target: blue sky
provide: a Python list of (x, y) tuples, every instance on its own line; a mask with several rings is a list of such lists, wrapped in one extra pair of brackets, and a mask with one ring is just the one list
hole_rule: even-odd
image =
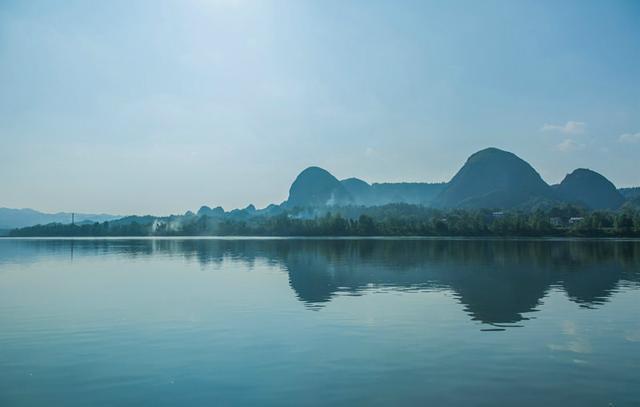
[(489, 145), (509, 150), (530, 162), (548, 183), (556, 183), (577, 166), (598, 170), (620, 187), (640, 184), (640, 2), (587, 1), (417, 2), (350, 1), (257, 1), (225, 0), (66, 2), (2, 0), (0, 8), (0, 206), (72, 211), (153, 214), (180, 213), (204, 204), (231, 208), (282, 202), (296, 174), (309, 165), (321, 165), (339, 178), (355, 176), (371, 181), (447, 181), (472, 153)]

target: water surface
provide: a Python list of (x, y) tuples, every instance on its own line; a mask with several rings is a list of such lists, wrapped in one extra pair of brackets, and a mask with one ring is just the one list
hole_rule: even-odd
[(640, 242), (572, 240), (284, 239), (115, 239), (38, 240), (0, 239), (0, 406), (71, 405), (293, 405), (539, 405), (622, 406), (640, 405)]

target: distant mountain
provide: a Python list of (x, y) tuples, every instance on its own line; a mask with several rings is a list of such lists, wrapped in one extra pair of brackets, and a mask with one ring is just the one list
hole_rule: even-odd
[(394, 203), (405, 203), (429, 206), (440, 191), (447, 185), (443, 183), (379, 183), (369, 184), (357, 178), (350, 178), (341, 181), (341, 182), (354, 199), (355, 204), (367, 206), (379, 206)]
[(372, 184), (372, 188), (376, 201), (376, 205), (385, 205), (391, 203), (399, 203), (418, 204), (427, 206), (431, 205), (436, 196), (445, 188), (446, 183), (415, 183), (404, 182), (400, 183), (376, 183)]
[(505, 209), (528, 206), (538, 202), (556, 200), (556, 195), (549, 185), (545, 183), (537, 172), (528, 163), (512, 153), (495, 148), (487, 148), (472, 155), (436, 198), (434, 203), (436, 207), (447, 208), (501, 208)]
[[(0, 229), (10, 229), (31, 226), (39, 224), (58, 223), (71, 223), (72, 214), (67, 212), (49, 213), (45, 213), (26, 208), (22, 209), (0, 208)], [(75, 222), (80, 223), (89, 221), (96, 222), (101, 222), (121, 218), (118, 216), (103, 214), (91, 214), (75, 213)]]
[(197, 215), (200, 216), (219, 217), (224, 216), (225, 212), (223, 208), (219, 206), (214, 208), (213, 209), (207, 206), (203, 206), (198, 210)]
[(289, 197), (284, 206), (289, 208), (297, 207), (343, 206), (348, 205), (379, 206), (394, 203), (403, 203), (444, 208), (530, 208), (534, 206), (558, 201), (558, 196), (554, 191), (529, 164), (512, 153), (494, 148), (489, 148), (473, 154), (449, 183), (378, 183), (370, 184), (358, 178), (350, 178), (339, 181), (326, 170), (316, 167), (310, 167), (300, 173), (290, 188)]
[(300, 173), (290, 187), (288, 200), (282, 205), (289, 208), (298, 207), (340, 206), (352, 204), (354, 201), (352, 196), (341, 182), (326, 170), (318, 167), (309, 167)]
[(640, 197), (640, 187), (630, 187), (628, 188), (619, 188), (618, 191), (623, 195), (625, 199), (629, 199), (629, 200)]
[(300, 173), (290, 188), (289, 197), (283, 206), (291, 208), (298, 207), (343, 206), (349, 205), (368, 206), (379, 206), (394, 203), (404, 203), (428, 206), (444, 187), (444, 183), (378, 183), (370, 184), (358, 178), (350, 178), (339, 181), (327, 171), (318, 167), (309, 167)]
[(612, 210), (620, 208), (625, 201), (624, 197), (608, 179), (596, 172), (588, 169), (581, 168), (575, 170), (566, 176), (556, 189), (561, 199), (566, 202), (582, 204), (591, 209), (596, 209), (601, 210), (608, 209)]
[[(110, 221), (117, 227), (124, 225), (151, 225), (155, 228), (164, 227), (175, 230), (195, 218), (201, 218), (202, 225), (215, 224), (227, 221), (248, 221), (252, 219), (281, 215), (294, 208), (304, 209), (289, 212), (300, 218), (321, 216), (328, 211), (336, 211), (338, 206), (350, 206), (344, 210), (352, 214), (366, 207), (381, 207), (393, 204), (418, 205), (414, 209), (422, 210), (426, 207), (445, 209), (513, 209), (532, 210), (538, 208), (545, 209), (559, 203), (576, 203), (591, 209), (617, 209), (623, 206), (640, 208), (640, 187), (617, 189), (610, 181), (596, 172), (586, 169), (578, 169), (567, 175), (561, 183), (552, 187), (545, 183), (533, 167), (513, 153), (494, 148), (488, 148), (471, 155), (463, 166), (448, 183), (369, 183), (357, 178), (348, 178), (341, 181), (324, 169), (317, 167), (308, 167), (298, 175), (290, 187), (288, 199), (280, 205), (272, 204), (260, 210), (251, 205), (244, 208), (226, 211), (221, 207), (202, 206), (196, 213), (189, 211), (183, 215), (174, 215), (159, 217), (149, 215), (120, 217), (106, 214), (75, 214), (75, 223)], [(53, 223), (71, 223), (71, 213), (64, 212), (49, 214), (29, 209), (0, 208), (0, 235), (7, 235), (10, 229)], [(397, 209), (386, 207), (386, 214)], [(407, 207), (395, 205), (406, 213)]]
[(372, 186), (366, 182), (360, 179), (356, 178), (350, 178), (339, 181), (350, 194), (354, 200), (354, 204), (359, 205), (370, 205), (373, 200), (374, 200), (373, 195)]

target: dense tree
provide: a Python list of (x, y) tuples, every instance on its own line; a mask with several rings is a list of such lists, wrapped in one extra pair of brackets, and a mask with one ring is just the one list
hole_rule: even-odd
[(462, 210), (442, 211), (417, 205), (393, 204), (377, 207), (333, 207), (331, 212), (300, 209), (286, 211), (274, 216), (256, 216), (239, 219), (232, 216), (185, 215), (163, 218), (141, 217), (106, 222), (75, 225), (54, 223), (13, 230), (10, 236), (202, 236), (206, 235), (221, 236), (443, 236), (640, 236), (640, 210), (627, 207), (620, 211), (599, 211), (589, 212), (579, 207), (568, 205), (530, 212), (511, 211), (505, 212), (495, 212), (488, 210)]

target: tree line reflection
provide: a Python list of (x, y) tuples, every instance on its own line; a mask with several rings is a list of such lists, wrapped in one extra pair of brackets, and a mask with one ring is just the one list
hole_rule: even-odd
[(299, 300), (315, 309), (342, 293), (360, 295), (372, 287), (383, 287), (395, 290), (451, 290), (471, 318), (489, 324), (513, 324), (527, 319), (527, 314), (537, 309), (550, 290), (556, 288), (564, 290), (570, 300), (582, 307), (596, 307), (606, 302), (620, 289), (630, 286), (637, 287), (640, 280), (640, 241), (554, 240), (500, 240), (360, 239), (316, 240), (312, 239), (166, 239), (129, 239), (121, 240), (0, 240), (0, 263), (25, 260), (41, 254), (46, 255), (53, 253), (79, 256), (116, 254), (134, 257), (163, 255), (180, 256), (207, 266), (228, 261), (242, 262), (251, 268), (256, 261), (266, 261), (288, 272), (290, 286)]

